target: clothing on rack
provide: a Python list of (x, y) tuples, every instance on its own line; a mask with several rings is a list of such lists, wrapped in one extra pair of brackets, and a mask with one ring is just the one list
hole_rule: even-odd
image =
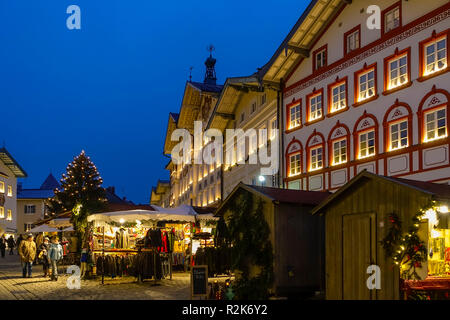
[(161, 258), (159, 253), (151, 252), (139, 252), (133, 261), (132, 270), (133, 268), (133, 275), (138, 278), (142, 280), (154, 278), (155, 276), (158, 280), (162, 278), (162, 271)]
[(97, 258), (96, 263), (97, 275), (100, 276), (102, 275), (112, 277), (112, 278), (119, 277), (126, 275), (131, 275), (132, 273), (131, 267), (134, 260), (134, 256), (130, 255), (120, 256), (122, 255), (108, 255), (104, 256), (100, 255)]

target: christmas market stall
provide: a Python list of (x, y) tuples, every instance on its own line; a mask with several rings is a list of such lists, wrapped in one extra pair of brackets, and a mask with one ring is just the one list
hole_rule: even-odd
[(144, 210), (136, 210), (109, 212), (90, 215), (88, 219), (90, 227), (85, 248), (89, 252), (94, 274), (102, 277), (102, 283), (106, 277), (111, 278), (130, 276), (142, 281), (146, 279), (158, 280), (172, 276), (172, 270), (184, 270), (187, 257), (186, 253), (191, 246), (191, 234), (196, 221), (195, 212), (187, 208), (178, 208), (170, 209), (156, 208), (156, 211)]
[(323, 192), (292, 190), (247, 185), (240, 182), (216, 211), (216, 216), (222, 217), (217, 226), (218, 240), (223, 243), (227, 243), (233, 247), (231, 251), (236, 283), (233, 285), (238, 299), (267, 299), (269, 295), (308, 297), (313, 296), (315, 292), (323, 290), (324, 278), (323, 219), (319, 216), (312, 216), (311, 210), (329, 196), (329, 192)]
[(401, 299), (449, 299), (450, 289), (450, 223), (448, 209), (450, 202), (450, 185), (445, 185), (376, 175), (363, 170), (349, 182), (313, 210), (313, 214), (325, 216), (325, 228), (326, 298), (335, 300), (348, 299), (364, 300)]

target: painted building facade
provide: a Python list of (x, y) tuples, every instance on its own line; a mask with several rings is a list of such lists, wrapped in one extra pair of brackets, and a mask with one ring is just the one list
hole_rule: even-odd
[[(220, 164), (196, 164), (192, 162), (188, 163), (180, 163), (176, 164), (172, 159), (165, 168), (170, 171), (170, 206), (175, 207), (183, 204), (201, 207), (212, 206), (218, 203), (221, 199), (222, 171)], [(206, 69), (205, 77), (203, 82), (198, 82), (188, 81), (186, 84), (181, 107), (179, 113), (170, 113), (165, 142), (164, 147), (164, 155), (171, 155), (174, 147), (179, 143), (171, 140), (173, 131), (177, 129), (187, 129), (192, 137), (194, 137), (194, 122), (198, 120), (201, 125), (200, 131), (203, 135), (206, 125), (217, 101), (223, 86), (216, 84), (215, 64), (216, 60), (211, 56), (205, 61)], [(192, 138), (191, 156), (193, 160), (194, 152), (202, 152), (204, 146), (207, 141), (200, 141), (198, 150), (194, 150), (194, 139)]]
[(17, 234), (17, 178), (24, 178), (27, 176), (26, 172), (22, 169), (18, 163), (6, 149), (7, 148), (0, 148), (0, 234), (6, 234), (6, 236)]
[[(448, 63), (448, 39), (450, 24), (450, 5), (448, 1), (438, 0), (432, 2), (381, 0), (376, 3), (381, 9), (381, 29), (370, 30), (366, 25), (369, 16), (366, 11), (370, 1), (357, 0), (353, 1), (313, 1), (285, 42), (287, 55), (274, 57), (290, 63), (290, 68), (278, 68), (284, 82), (283, 102), (284, 166), (283, 174), (286, 188), (307, 190), (336, 190), (363, 170), (382, 175), (432, 182), (446, 183), (450, 181), (449, 119), (450, 79)], [(277, 59), (271, 66), (279, 64)], [(288, 60), (296, 52), (296, 57)]]
[[(223, 157), (223, 198), (227, 197), (240, 182), (251, 185), (274, 187), (280, 187), (279, 171), (275, 171), (273, 175), (261, 175), (261, 167), (268, 166), (257, 160), (257, 164), (250, 164), (249, 160), (252, 154), (257, 154), (261, 146), (267, 143), (269, 149), (273, 140), (278, 139), (278, 99), (277, 90), (267, 85), (261, 85), (257, 74), (247, 77), (228, 78), (225, 84), (218, 102), (215, 107), (214, 112), (206, 129), (218, 129), (224, 136)], [(246, 135), (243, 140), (236, 138), (228, 145), (226, 129), (242, 130)], [(233, 154), (227, 159), (227, 152)], [(277, 162), (281, 161), (278, 155)]]

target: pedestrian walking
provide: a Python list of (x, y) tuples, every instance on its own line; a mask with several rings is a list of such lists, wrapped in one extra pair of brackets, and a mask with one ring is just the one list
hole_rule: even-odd
[(52, 275), (50, 280), (58, 281), (58, 276), (57, 263), (62, 259), (63, 255), (63, 251), (62, 247), (59, 243), (59, 240), (57, 236), (53, 236), (55, 237), (52, 237), (51, 242), (48, 253), (48, 256), (50, 260), (52, 271)]
[(7, 239), (6, 241), (5, 235), (1, 235), (3, 236), (0, 239), (0, 247), (1, 257), (4, 258), (5, 258), (5, 252), (7, 244)]
[(21, 233), (18, 238), (16, 243), (17, 249), (18, 251), (19, 249), (20, 244), (24, 239), (22, 235)]
[(14, 255), (14, 252), (13, 251), (16, 244), (14, 240), (13, 236), (10, 236), (7, 241), (8, 247), (10, 251), (9, 250), (9, 255)]
[(39, 249), (39, 253), (38, 257), (40, 262), (43, 266), (43, 277), (47, 277), (49, 269), (50, 263), (50, 258), (49, 260), (48, 254), (50, 247), (50, 241), (48, 237), (45, 237), (42, 244), (40, 245)]
[(34, 260), (36, 256), (36, 245), (34, 241), (33, 240), (33, 236), (30, 232), (27, 239), (20, 242), (19, 249), (19, 254), (23, 263), (23, 277), (26, 278), (28, 272), (28, 278), (32, 278), (32, 265)]

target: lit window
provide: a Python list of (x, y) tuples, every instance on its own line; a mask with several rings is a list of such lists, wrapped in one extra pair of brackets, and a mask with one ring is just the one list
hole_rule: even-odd
[(358, 94), (359, 100), (357, 101), (362, 101), (374, 96), (375, 94), (375, 69), (373, 69), (369, 71), (359, 75), (358, 80), (359, 78), (358, 85), (359, 83), (358, 89), (359, 87), (359, 96)]
[(312, 121), (318, 119), (322, 117), (322, 94), (320, 94), (310, 98), (310, 108), (309, 121)]
[(442, 108), (434, 111), (429, 112), (425, 114), (425, 120), (426, 130), (425, 141), (430, 141), (442, 138), (447, 136), (446, 117), (446, 108)]
[(0, 217), (1, 219), (5, 218), (5, 211), (4, 207), (0, 206)]
[(13, 195), (12, 186), (8, 186), (7, 196), (10, 197), (14, 196)]
[(294, 176), (300, 174), (301, 172), (301, 168), (300, 153), (295, 154), (291, 155), (290, 155), (289, 159), (290, 163), (290, 176)]
[(405, 121), (395, 123), (390, 125), (390, 150), (394, 150), (406, 147), (408, 146), (408, 123), (405, 119)]
[(316, 53), (315, 56), (315, 70), (317, 70), (325, 66), (326, 66), (326, 62), (327, 58), (326, 57), (327, 53), (327, 49), (325, 48)]
[(0, 193), (5, 193), (5, 186), (4, 182), (0, 181)]
[(13, 210), (9, 209), (7, 211), (7, 216), (6, 220), (11, 221), (12, 221), (12, 211)]
[(322, 147), (318, 147), (318, 148), (311, 149), (311, 162), (310, 171), (312, 171), (320, 169), (323, 167), (323, 149)]
[(333, 165), (336, 165), (341, 164), (347, 162), (347, 143), (346, 139), (345, 139), (334, 142), (333, 143)]
[(375, 154), (375, 133), (372, 129), (372, 131), (368, 131), (360, 134), (359, 137), (359, 158), (363, 158), (371, 156)]
[(400, 26), (400, 7), (398, 6), (393, 9), (385, 13), (384, 18), (384, 32), (386, 33)]
[(262, 146), (263, 148), (266, 143), (267, 139), (267, 130), (264, 124), (263, 126), (259, 128), (258, 133), (259, 131), (259, 145), (260, 149)]
[(289, 117), (290, 117), (289, 125), (289, 129), (295, 128), (301, 126), (300, 111), (301, 106), (299, 104), (291, 107), (290, 108), (290, 113)]
[(332, 88), (332, 99), (331, 110), (329, 111), (333, 112), (337, 111), (346, 107), (346, 85), (347, 84), (343, 83)]
[(358, 30), (355, 31), (347, 35), (346, 39), (347, 51), (346, 53), (348, 53), (355, 50), (360, 48), (360, 31)]
[(275, 116), (270, 122), (270, 140), (272, 140), (276, 137), (277, 129), (277, 119)]
[(388, 78), (389, 76), (388, 85), (388, 90), (402, 85), (408, 82), (408, 59), (406, 54), (402, 56), (388, 62)]
[(424, 57), (425, 61), (425, 66), (424, 75), (428, 75), (439, 71), (447, 67), (447, 38), (445, 37), (434, 41), (426, 45), (425, 46), (425, 53)]

